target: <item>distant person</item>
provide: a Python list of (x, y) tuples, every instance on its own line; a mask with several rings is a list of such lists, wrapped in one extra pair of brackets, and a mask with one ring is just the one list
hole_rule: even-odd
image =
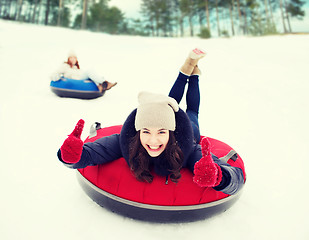
[(90, 79), (91, 80), (96, 84), (100, 92), (111, 89), (113, 87), (117, 84), (117, 82), (113, 83), (110, 82), (105, 80), (104, 77), (98, 75), (95, 71), (89, 70), (85, 71), (80, 69), (79, 62), (78, 64), (77, 56), (74, 51), (70, 51), (68, 55), (68, 60), (65, 62), (52, 74), (51, 79), (52, 81), (56, 81), (60, 79), (63, 77), (71, 79), (80, 80)]
[[(80, 119), (74, 130), (64, 142), (58, 152), (58, 159), (67, 166), (74, 169), (107, 163), (123, 157), (137, 180), (151, 183), (154, 176), (152, 172), (165, 177), (167, 185), (169, 179), (173, 182), (177, 182), (181, 177), (181, 168), (189, 168), (194, 174), (193, 180), (199, 187), (211, 187), (217, 191), (221, 191), (227, 194), (235, 194), (242, 186), (244, 182), (244, 177), (241, 169), (230, 165), (211, 153), (208, 139), (204, 138), (200, 141), (200, 135), (198, 119), (200, 100), (199, 77), (200, 71), (196, 64), (206, 54), (198, 49), (193, 49), (180, 69), (179, 74), (170, 91), (169, 96), (145, 92), (141, 92), (138, 97), (139, 105), (127, 118), (122, 127), (121, 133), (100, 138), (93, 142), (84, 143), (80, 138), (84, 125), (84, 120)], [(179, 104), (185, 92), (187, 84), (186, 98), (187, 108), (185, 112), (179, 108)]]

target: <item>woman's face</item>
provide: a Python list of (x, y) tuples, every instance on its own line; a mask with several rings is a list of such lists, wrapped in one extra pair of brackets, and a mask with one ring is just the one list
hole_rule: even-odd
[(74, 56), (70, 56), (69, 59), (68, 59), (70, 63), (74, 66), (76, 64), (77, 60), (78, 59)]
[(158, 156), (164, 151), (169, 140), (169, 131), (165, 129), (157, 128), (142, 128), (140, 132), (140, 140), (142, 145), (146, 150), (151, 157), (156, 157)]

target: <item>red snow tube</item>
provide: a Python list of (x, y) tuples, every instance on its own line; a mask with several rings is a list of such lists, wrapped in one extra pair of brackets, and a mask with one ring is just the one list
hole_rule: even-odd
[[(170, 181), (166, 184), (166, 179), (153, 173), (154, 178), (152, 183), (138, 182), (131, 172), (124, 157), (110, 163), (95, 166), (91, 166), (78, 170), (78, 179), (83, 189), (88, 195), (91, 198), (101, 206), (119, 214), (132, 218), (145, 221), (158, 222), (186, 222), (204, 219), (224, 211), (228, 209), (239, 197), (241, 191), (234, 195), (230, 195), (217, 191), (212, 188), (202, 188), (198, 186), (192, 181), (193, 175), (190, 170), (185, 168), (181, 170), (182, 177), (177, 184)], [(212, 147), (211, 150), (219, 158), (227, 155), (233, 149), (224, 143), (215, 139), (209, 138)], [(84, 142), (92, 142), (99, 138), (117, 133), (120, 133), (122, 125), (118, 125), (97, 130), (97, 136), (90, 138), (88, 137)], [(241, 168), (245, 177), (245, 171), (243, 161), (239, 155), (234, 156), (227, 161), (230, 165)]]

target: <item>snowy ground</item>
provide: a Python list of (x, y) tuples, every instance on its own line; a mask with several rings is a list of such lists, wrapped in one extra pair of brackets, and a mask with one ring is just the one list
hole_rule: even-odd
[[(57, 28), (14, 23), (0, 20), (0, 71), (1, 77), (0, 100), (1, 163), (0, 176), (1, 188), (0, 219), (0, 238), (5, 240), (12, 239), (140, 239), (284, 239), (309, 239), (308, 220), (308, 204), (305, 199), (308, 195), (309, 139), (308, 124), (309, 91), (308, 69), (309, 35), (274, 36), (255, 38), (244, 37), (204, 40), (196, 38), (175, 39), (116, 36)], [(245, 161), (248, 179), (242, 195), (236, 204), (224, 213), (203, 221), (180, 224), (156, 224), (137, 221), (114, 214), (94, 203), (82, 190), (76, 180), (75, 171), (68, 169), (58, 162), (56, 152), (79, 119), (83, 118), (86, 122), (82, 138), (86, 138), (91, 124), (97, 120), (104, 126), (121, 124), (137, 103), (137, 94), (141, 89), (167, 94), (188, 51), (197, 46), (205, 49), (209, 55), (198, 64), (204, 73), (200, 81), (202, 95), (200, 115), (201, 133), (225, 142), (235, 148)], [(62, 99), (53, 94), (49, 87), (49, 76), (65, 59), (70, 48), (76, 49), (82, 69), (94, 68), (111, 81), (118, 81), (117, 87), (106, 93), (104, 97), (94, 100)]]

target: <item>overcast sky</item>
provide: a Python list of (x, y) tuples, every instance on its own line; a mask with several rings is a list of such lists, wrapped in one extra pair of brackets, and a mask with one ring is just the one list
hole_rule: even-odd
[(139, 13), (140, 7), (142, 0), (110, 0), (109, 5), (110, 6), (115, 6), (117, 7), (124, 12), (126, 17), (131, 18), (136, 18)]

